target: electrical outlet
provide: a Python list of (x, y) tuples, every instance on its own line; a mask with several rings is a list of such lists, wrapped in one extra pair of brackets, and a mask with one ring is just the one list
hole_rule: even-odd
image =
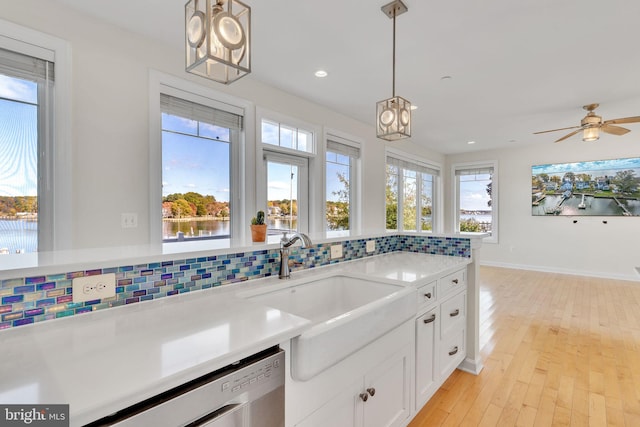
[(341, 244), (336, 244), (338, 245), (332, 245), (331, 248), (331, 259), (343, 258), (343, 248)]
[(138, 218), (137, 213), (122, 213), (121, 216), (121, 228), (137, 228), (138, 224)]
[(73, 302), (82, 302), (113, 297), (116, 295), (115, 287), (116, 281), (114, 272), (107, 274), (79, 277), (72, 280), (73, 296)]
[(375, 251), (376, 249), (376, 244), (375, 240), (368, 240), (366, 243), (366, 253), (370, 253)]

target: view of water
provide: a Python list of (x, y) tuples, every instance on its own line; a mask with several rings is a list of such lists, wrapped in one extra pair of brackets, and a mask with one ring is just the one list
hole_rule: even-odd
[(37, 221), (27, 220), (0, 220), (0, 253), (36, 252), (37, 248), (38, 232)]
[[(597, 198), (590, 196), (585, 196), (585, 210), (578, 207), (582, 200), (582, 196), (575, 194), (561, 204), (561, 215), (565, 215), (569, 216), (576, 215), (609, 216), (616, 216), (623, 215), (624, 211), (615, 201), (613, 198)], [(546, 211), (551, 210), (559, 203), (562, 198), (560, 195), (549, 195), (537, 206), (532, 206), (532, 211), (533, 215), (546, 215)], [(636, 200), (631, 200), (619, 199), (620, 201), (632, 215), (636, 216), (640, 215), (640, 201)]]
[[(175, 239), (178, 232), (180, 231), (184, 233), (185, 238), (198, 237), (203, 237), (230, 236), (230, 220), (215, 220), (209, 219), (206, 220), (170, 221), (163, 221), (163, 239)], [(291, 229), (297, 229), (297, 220), (294, 218), (291, 224), (289, 219), (279, 219), (268, 218), (267, 223), (270, 234), (277, 234), (277, 230), (288, 231)]]

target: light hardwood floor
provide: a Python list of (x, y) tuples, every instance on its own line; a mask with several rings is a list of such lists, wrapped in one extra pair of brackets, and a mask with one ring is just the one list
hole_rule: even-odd
[(633, 282), (488, 267), (480, 267), (480, 347), (484, 362), (484, 370), (477, 376), (456, 370), (411, 423), (409, 427), (446, 426), (622, 426), (633, 427), (640, 426), (640, 283)]

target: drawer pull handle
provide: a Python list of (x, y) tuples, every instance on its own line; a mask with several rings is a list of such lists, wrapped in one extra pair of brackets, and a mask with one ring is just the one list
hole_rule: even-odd
[(453, 350), (447, 353), (451, 356), (455, 355), (458, 351), (458, 346), (455, 346)]
[(372, 397), (374, 396), (376, 391), (375, 388), (371, 387), (372, 388), (367, 388), (366, 390), (368, 394)]
[(459, 280), (458, 279), (454, 279), (453, 278), (452, 283), (457, 284), (459, 283)]
[(360, 393), (359, 396), (360, 397), (362, 401), (366, 402), (368, 399), (368, 394), (366, 393)]
[(431, 299), (432, 295), (430, 291), (429, 293), (425, 293), (424, 295), (427, 299)]
[(456, 310), (450, 313), (450, 317), (454, 317), (459, 315), (460, 311), (461, 310), (457, 309)]
[(436, 315), (434, 314), (432, 314), (430, 318), (426, 319), (425, 319), (422, 321), (426, 324), (434, 322), (436, 318)]

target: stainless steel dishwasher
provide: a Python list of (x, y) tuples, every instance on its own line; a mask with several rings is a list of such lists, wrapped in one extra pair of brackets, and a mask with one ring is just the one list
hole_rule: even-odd
[(276, 346), (221, 369), (87, 425), (93, 427), (101, 426), (136, 427), (156, 426), (177, 427), (284, 427), (284, 352)]

